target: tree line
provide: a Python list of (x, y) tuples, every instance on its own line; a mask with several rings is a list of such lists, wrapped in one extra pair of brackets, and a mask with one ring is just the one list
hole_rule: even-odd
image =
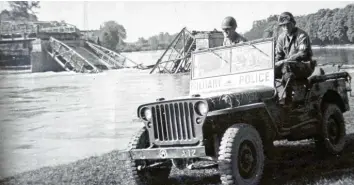
[[(310, 38), (313, 45), (322, 45), (345, 44), (350, 44), (354, 43), (354, 4), (351, 4), (341, 9), (338, 8), (334, 9), (321, 9), (315, 13), (295, 17), (296, 22), (296, 26), (304, 30), (308, 33)], [(271, 15), (266, 19), (254, 21), (252, 29), (243, 35), (250, 40), (274, 36), (275, 37), (279, 36), (280, 30), (277, 24), (278, 15)]]
[(142, 37), (138, 38), (138, 41), (133, 43), (128, 43), (123, 46), (122, 50), (125, 51), (140, 51), (157, 50), (166, 49), (168, 46), (173, 40), (177, 35), (179, 33), (177, 33), (170, 35), (169, 33), (165, 32), (166, 33), (161, 32), (157, 35), (155, 35), (150, 37), (146, 39)]

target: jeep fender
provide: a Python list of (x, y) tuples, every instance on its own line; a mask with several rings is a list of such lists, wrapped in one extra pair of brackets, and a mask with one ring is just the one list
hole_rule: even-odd
[(342, 112), (348, 111), (349, 110), (349, 106), (347, 102), (346, 104), (342, 96), (340, 96), (338, 92), (334, 90), (328, 90), (320, 99), (320, 104), (321, 110), (323, 109), (324, 105), (324, 103), (331, 103), (335, 104), (339, 107)]
[(238, 112), (243, 112), (248, 110), (257, 109), (264, 109), (264, 111), (268, 117), (269, 121), (253, 124), (260, 133), (262, 139), (269, 141), (273, 141), (275, 138), (278, 133), (279, 135), (278, 129), (274, 121), (273, 117), (270, 113), (268, 109), (266, 104), (263, 102), (258, 102), (256, 103), (230, 108), (212, 111), (207, 114), (207, 118), (209, 118), (213, 116), (216, 116), (230, 114)]

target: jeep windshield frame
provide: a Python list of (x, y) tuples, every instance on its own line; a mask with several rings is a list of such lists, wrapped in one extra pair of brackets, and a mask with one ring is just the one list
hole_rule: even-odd
[(274, 60), (274, 42), (273, 38), (250, 41), (230, 46), (225, 46), (197, 51), (192, 53), (192, 59), (190, 79), (190, 94), (211, 93), (216, 93), (228, 90), (233, 90), (243, 88), (249, 88), (257, 86), (266, 86), (274, 88), (275, 79)]
[[(215, 77), (220, 76), (251, 72), (269, 69), (274, 69), (274, 42), (273, 38), (267, 38), (238, 44), (230, 46), (224, 46), (212, 48), (196, 51), (192, 53), (192, 58), (190, 80)], [(269, 63), (261, 63), (266, 60)]]

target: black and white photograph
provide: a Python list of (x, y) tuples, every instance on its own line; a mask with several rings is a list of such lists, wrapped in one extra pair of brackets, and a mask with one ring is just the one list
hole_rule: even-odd
[(354, 184), (354, 96), (352, 80), (354, 73), (354, 1), (253, 1), (226, 0), (222, 1), (142, 1), (58, 1), (45, 0), (41, 1), (0, 1), (0, 185), (349, 185)]

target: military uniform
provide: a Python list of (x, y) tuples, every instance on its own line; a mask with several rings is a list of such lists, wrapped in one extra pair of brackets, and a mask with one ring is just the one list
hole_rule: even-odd
[(236, 32), (234, 32), (231, 38), (229, 38), (225, 37), (223, 42), (223, 46), (228, 46), (242, 42), (246, 42), (248, 40)]
[[(275, 60), (278, 61), (285, 59), (290, 61), (294, 61), (292, 63), (284, 64), (276, 69), (276, 78), (282, 75), (289, 76), (285, 73), (292, 72), (295, 78), (305, 78), (309, 77), (312, 73), (314, 69), (311, 65), (312, 55), (312, 51), (309, 37), (306, 32), (299, 28), (294, 28), (294, 33), (290, 36), (284, 32), (280, 34), (277, 40), (276, 47), (276, 53)], [(288, 79), (283, 79), (286, 80)]]
[[(292, 14), (288, 12), (283, 12), (279, 17), (279, 25), (286, 27), (285, 31), (280, 34), (277, 40), (276, 45), (275, 52), (276, 54), (275, 59), (276, 63), (275, 72), (275, 78), (281, 78), (284, 86), (286, 82), (290, 82), (286, 89), (286, 93), (285, 104), (292, 102), (293, 80), (301, 79), (305, 79), (310, 76), (313, 72), (315, 67), (312, 58), (312, 52), (310, 40), (309, 36), (306, 32), (299, 28), (295, 27), (296, 22)], [(278, 62), (284, 60), (286, 62)]]

